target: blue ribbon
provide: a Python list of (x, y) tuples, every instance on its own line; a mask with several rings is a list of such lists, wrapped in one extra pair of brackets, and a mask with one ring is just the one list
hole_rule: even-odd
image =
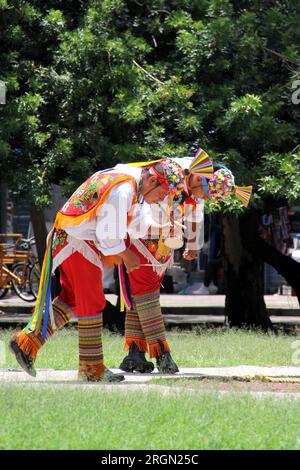
[(51, 294), (52, 276), (52, 262), (51, 260), (50, 275), (47, 291), (45, 305), (44, 319), (43, 323), (42, 332), (42, 339), (46, 339), (48, 320), (49, 322), (49, 314), (51, 298)]
[(54, 235), (56, 231), (54, 229), (50, 240), (49, 241), (49, 245), (48, 249), (50, 250), (49, 254), (50, 258), (49, 275), (48, 285), (47, 290), (45, 302), (45, 307), (43, 323), (42, 330), (42, 339), (46, 338), (48, 322), (49, 320), (49, 314), (51, 298), (52, 275), (52, 266), (53, 262), (52, 253), (52, 246)]
[(209, 197), (208, 183), (206, 178), (204, 177), (202, 177), (202, 185), (203, 189), (207, 196), (208, 195)]

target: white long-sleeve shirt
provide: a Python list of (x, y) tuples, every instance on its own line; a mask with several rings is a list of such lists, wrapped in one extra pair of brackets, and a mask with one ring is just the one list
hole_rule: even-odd
[[(104, 202), (98, 209), (96, 213), (96, 220), (79, 225), (75, 227), (69, 227), (65, 229), (68, 234), (76, 239), (83, 240), (92, 240), (100, 251), (106, 256), (120, 253), (126, 249), (125, 242), (128, 233), (131, 238), (141, 238), (147, 231), (152, 222), (151, 211), (149, 204), (145, 203), (142, 204), (136, 203), (131, 213), (132, 217), (131, 222), (127, 223), (127, 217), (132, 208), (134, 194), (134, 190), (130, 182), (125, 182), (115, 186), (110, 192)], [(140, 180), (142, 169), (137, 167), (131, 167), (122, 164), (115, 167), (109, 172), (126, 174), (134, 177), (138, 186)]]

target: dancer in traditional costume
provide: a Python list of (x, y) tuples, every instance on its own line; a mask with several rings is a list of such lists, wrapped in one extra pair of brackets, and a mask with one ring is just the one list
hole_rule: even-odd
[[(155, 364), (145, 359), (145, 353), (149, 352), (150, 358), (155, 358), (159, 373), (178, 373), (178, 368), (171, 355), (171, 350), (166, 338), (166, 333), (160, 305), (160, 288), (166, 269), (170, 266), (172, 258), (172, 249), (166, 245), (170, 235), (168, 227), (166, 233), (162, 230), (159, 236), (153, 236), (154, 230), (151, 226), (151, 238), (131, 240), (131, 248), (140, 258), (140, 267), (128, 274), (132, 302), (127, 308), (125, 327), (125, 340), (124, 349), (129, 349), (128, 354), (121, 363), (120, 369), (129, 372), (137, 371), (142, 372), (152, 372)], [(180, 158), (174, 159), (185, 172), (185, 190), (177, 196), (177, 212), (183, 215), (183, 220), (186, 226), (185, 235), (187, 240), (183, 257), (188, 260), (195, 259), (202, 245), (204, 201), (207, 197), (224, 198), (228, 196), (234, 183), (232, 174), (228, 171), (224, 177), (223, 171), (214, 173), (214, 169), (211, 161), (204, 150), (199, 149), (194, 158)], [(175, 231), (173, 241), (179, 238), (182, 230), (177, 218), (177, 225), (172, 225)], [(240, 193), (244, 190), (246, 200), (249, 193), (249, 188), (239, 188)], [(160, 222), (163, 226), (166, 221), (160, 219)], [(159, 221), (159, 217), (154, 217), (155, 221)], [(174, 197), (172, 204), (174, 209)], [(153, 210), (156, 205), (152, 205)]]
[[(105, 300), (102, 284), (102, 267), (123, 262), (129, 273), (140, 265), (140, 258), (125, 244), (128, 233), (132, 239), (142, 236), (147, 230), (152, 221), (149, 204), (162, 200), (175, 189), (182, 178), (180, 167), (170, 160), (166, 159), (142, 168), (136, 167), (127, 168), (126, 172), (114, 169), (97, 172), (80, 186), (57, 214), (53, 228), (49, 233), (41, 277), (40, 287), (33, 317), (23, 330), (12, 337), (9, 344), (10, 349), (23, 369), (32, 376), (36, 375), (34, 364), (39, 350), (57, 329), (62, 329), (73, 317), (78, 319), (79, 354), (79, 375), (82, 379), (90, 381), (122, 381), (124, 376), (113, 373), (104, 366), (102, 346), (102, 313), (105, 306)], [(61, 294), (51, 302), (51, 275), (58, 268), (60, 274)]]

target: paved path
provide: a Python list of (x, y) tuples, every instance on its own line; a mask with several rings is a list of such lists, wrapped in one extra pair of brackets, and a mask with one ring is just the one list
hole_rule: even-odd
[[(171, 314), (164, 314), (163, 316), (166, 324), (171, 326), (182, 325), (197, 325), (204, 324), (221, 325), (225, 323), (225, 315), (207, 315)], [(0, 323), (5, 324), (5, 326), (13, 326), (17, 324), (27, 324), (30, 318), (30, 315), (16, 314), (1, 314), (0, 310)], [(269, 316), (273, 324), (289, 326), (300, 326), (300, 316)], [(71, 320), (70, 324), (71, 323), (76, 323), (76, 320)]]
[[(225, 307), (225, 295), (190, 295), (168, 294), (162, 294), (161, 297), (161, 303), (162, 307), (181, 307), (179, 306), (190, 307), (202, 308), (209, 307)], [(279, 295), (265, 295), (264, 298), (268, 309), (276, 309), (280, 310), (293, 309), (297, 310), (300, 314), (299, 307), (297, 297), (293, 296)]]
[[(207, 323), (214, 324), (225, 324), (225, 315), (206, 315), (184, 314), (164, 314), (163, 316), (166, 323), (172, 325), (184, 325), (207, 324)], [(273, 324), (281, 325), (287, 325), (300, 326), (300, 316), (291, 316), (283, 315), (277, 316), (271, 315), (270, 319)]]
[[(77, 378), (77, 370), (71, 370), (38, 369), (35, 379), (19, 369), (0, 369), (0, 385), (15, 385), (23, 388), (27, 386), (43, 388), (48, 387), (89, 390), (112, 391), (123, 390), (124, 392), (131, 391), (159, 391), (159, 393), (180, 393), (184, 392), (199, 393), (199, 389), (194, 389), (186, 387), (182, 387), (152, 384), (151, 380), (157, 378), (170, 378), (175, 379), (182, 378), (213, 377), (221, 379), (222, 377), (233, 378), (253, 377), (258, 375), (262, 375), (272, 377), (292, 377), (300, 378), (300, 367), (293, 366), (293, 367), (284, 366), (276, 367), (263, 367), (245, 365), (224, 367), (181, 368), (179, 373), (175, 375), (163, 375), (158, 373), (157, 369), (151, 374), (125, 374), (125, 381), (117, 384), (109, 384), (89, 383), (79, 382)], [(272, 392), (256, 392), (249, 392), (255, 397), (271, 396), (278, 397), (292, 397), (300, 399), (300, 393)], [(112, 369), (113, 372), (120, 373), (121, 371), (117, 369)], [(219, 391), (218, 393), (237, 393), (231, 392)], [(214, 393), (214, 390), (210, 390), (209, 393)]]
[[(213, 307), (220, 308), (225, 306), (225, 295), (190, 295), (168, 294), (161, 294), (161, 306), (164, 308), (180, 308), (178, 307), (188, 308), (193, 307), (198, 308)], [(264, 298), (268, 309), (289, 310), (296, 310), (300, 315), (299, 303), (298, 305), (297, 297), (293, 296), (279, 295), (265, 295)], [(7, 296), (0, 300), (0, 308), (13, 307), (23, 307), (32, 308), (35, 304), (32, 302), (24, 302), (17, 296), (8, 294)], [(106, 299), (115, 305), (117, 300), (117, 296), (113, 294), (105, 294)]]
[[(202, 296), (196, 295), (191, 295), (163, 294), (161, 297), (161, 304), (164, 317), (166, 323), (171, 325), (194, 324), (223, 324), (225, 320), (224, 312), (225, 296), (221, 295)], [(272, 295), (264, 297), (273, 324), (283, 324), (293, 326), (300, 325), (300, 311), (297, 298), (292, 296), (283, 296)], [(27, 303), (15, 296), (10, 295), (0, 300), (0, 324), (24, 324), (29, 321), (34, 303)], [(118, 297), (113, 294), (107, 294), (106, 299), (115, 305)]]
[[(240, 365), (238, 366), (214, 367), (180, 368), (180, 373), (173, 375), (163, 374), (159, 374), (156, 368), (152, 374), (128, 373), (124, 373), (118, 369), (110, 369), (116, 373), (123, 373), (126, 378), (125, 383), (148, 383), (152, 378), (171, 377), (175, 378), (178, 377), (200, 377), (204, 375), (212, 377), (241, 377), (261, 375), (276, 377), (300, 377), (300, 366), (276, 366), (268, 367), (248, 365)], [(19, 369), (0, 369), (0, 382), (13, 381), (31, 382), (48, 381), (72, 381), (77, 380), (77, 371), (68, 369), (37, 369), (37, 376), (33, 378)]]

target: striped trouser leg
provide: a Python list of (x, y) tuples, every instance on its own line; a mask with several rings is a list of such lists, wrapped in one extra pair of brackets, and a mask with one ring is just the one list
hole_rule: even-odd
[(155, 357), (160, 356), (162, 352), (161, 343), (163, 343), (165, 351), (170, 351), (170, 349), (166, 339), (166, 333), (160, 305), (160, 294), (159, 289), (155, 291), (137, 295), (133, 295), (133, 302), (136, 309), (142, 330), (149, 346), (149, 351), (150, 357)]
[(132, 310), (126, 311), (125, 328), (125, 339), (124, 350), (128, 349), (134, 342), (138, 347), (140, 351), (144, 352), (148, 352), (148, 345), (140, 321), (138, 313), (133, 304)]
[(19, 332), (15, 334), (15, 339), (20, 348), (34, 361), (36, 357), (39, 350), (52, 335), (58, 330), (62, 328), (69, 322), (72, 317), (72, 312), (69, 307), (58, 299), (54, 299), (52, 303), (54, 321), (55, 325), (55, 329), (53, 329), (49, 322), (47, 329), (46, 336), (44, 340), (40, 332), (37, 336), (34, 332), (25, 332), (24, 329)]
[(104, 371), (105, 367), (103, 361), (102, 338), (102, 315), (98, 315), (91, 319), (85, 319), (84, 317), (78, 318), (78, 327), (79, 349), (79, 377), (92, 381), (97, 381)]

